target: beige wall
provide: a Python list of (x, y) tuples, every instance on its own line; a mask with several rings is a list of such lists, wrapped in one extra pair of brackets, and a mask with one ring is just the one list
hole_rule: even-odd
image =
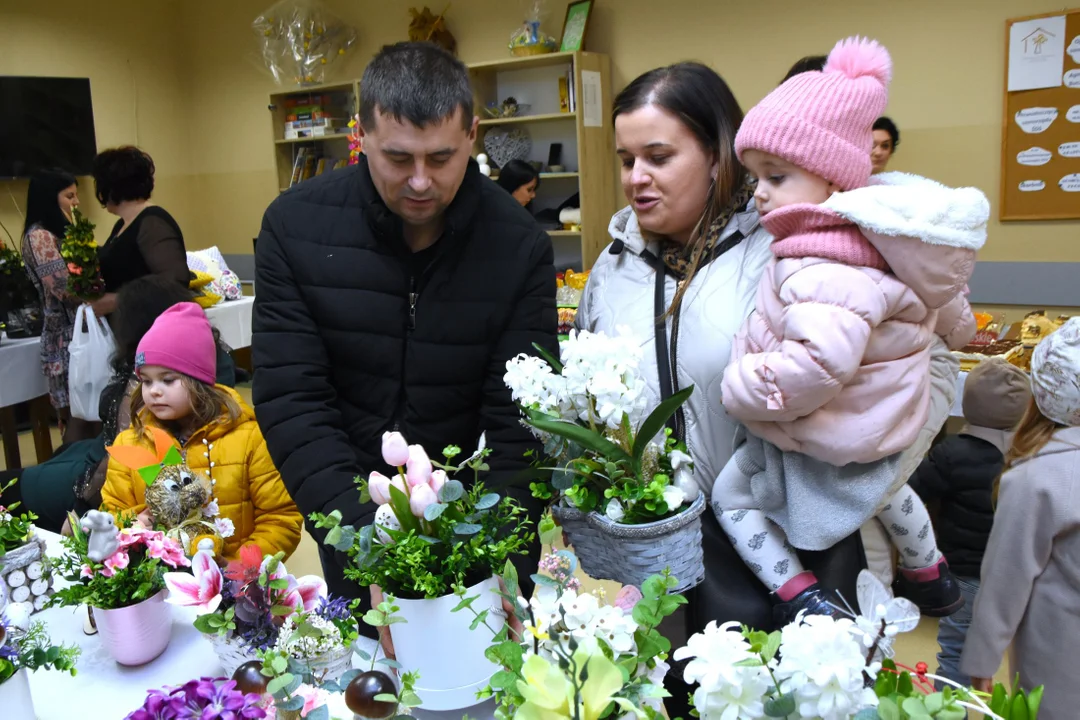
[[(167, 207), (184, 227), (192, 220), (189, 192), (191, 170), (186, 117), (187, 77), (181, 68), (185, 38), (176, 32), (183, 4), (158, 0), (113, 0), (91, 4), (69, 0), (42, 2), (0, 0), (0, 74), (81, 77), (90, 77), (98, 149), (129, 143), (138, 143), (154, 157), (157, 167), (155, 200)], [(23, 224), (19, 210), (25, 207), (26, 181), (0, 181), (0, 221), (17, 240)], [(97, 224), (99, 241), (105, 240), (116, 218), (105, 213), (93, 198), (93, 183), (88, 178), (80, 181), (80, 197), (83, 207)]]
[[(653, 66), (693, 58), (712, 64), (728, 81), (745, 108), (750, 106), (779, 81), (792, 61), (806, 54), (826, 52), (837, 39), (855, 33), (871, 34), (891, 49), (896, 67), (889, 110), (904, 134), (893, 168), (926, 174), (949, 184), (980, 186), (990, 197), (996, 211), (982, 260), (1080, 261), (1079, 222), (998, 224), (997, 217), (1005, 18), (1061, 9), (1051, 0), (834, 0), (812, 3), (801, 0), (707, 3), (684, 0), (598, 0), (591, 19), (588, 48), (611, 54), (616, 88)], [(275, 87), (250, 59), (255, 47), (249, 24), (269, 0), (111, 0), (95, 3), (95, 14), (86, 13), (86, 3), (56, 2), (23, 10), (0, 9), (0, 73), (91, 75), (93, 82), (100, 147), (138, 139), (157, 160), (161, 189), (155, 198), (180, 218), (191, 248), (217, 244), (226, 252), (249, 252), (263, 210), (277, 193), (265, 102)], [(511, 0), (466, 0), (453, 3), (448, 24), (459, 40), (459, 55), (467, 62), (504, 56), (508, 35), (521, 19), (520, 4)], [(361, 41), (342, 66), (336, 78), (358, 78), (367, 59), (380, 45), (405, 38), (411, 0), (384, 0), (376, 6), (351, 0), (329, 0), (328, 4), (358, 28)], [(559, 34), (565, 3), (554, 0), (548, 29)], [(7, 225), (12, 213), (4, 188), (0, 186), (0, 217)], [(133, 91), (137, 88), (140, 108), (137, 126), (132, 115)]]

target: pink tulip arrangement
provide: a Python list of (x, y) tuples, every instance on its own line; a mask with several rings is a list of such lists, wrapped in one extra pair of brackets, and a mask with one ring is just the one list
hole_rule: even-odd
[[(533, 536), (524, 510), (514, 499), (487, 491), (479, 479), (479, 473), (489, 470), (486, 460), (490, 453), (482, 435), (476, 451), (462, 462), (451, 463), (462, 451), (454, 445), (443, 450), (444, 462), (433, 461), (420, 445), (410, 445), (399, 432), (384, 433), (382, 448), (383, 461), (398, 471), (391, 477), (376, 471), (359, 482), (362, 503), (374, 503), (374, 522), (358, 530), (341, 524), (341, 512), (312, 515), (317, 527), (328, 530), (325, 542), (350, 555), (353, 564), (344, 574), (361, 585), (376, 585), (399, 598), (437, 598), (451, 593), (457, 584), (469, 585), (501, 572), (509, 556), (524, 553)], [(475, 475), (468, 489), (456, 476), (468, 470)]]

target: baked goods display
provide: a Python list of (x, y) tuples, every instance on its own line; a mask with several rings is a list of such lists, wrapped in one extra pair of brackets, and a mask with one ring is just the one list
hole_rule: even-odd
[(1022, 321), (1004, 327), (1003, 317), (996, 320), (988, 313), (975, 313), (978, 331), (972, 343), (958, 351), (954, 352), (960, 363), (961, 371), (969, 371), (982, 362), (994, 357), (999, 357), (1024, 370), (1029, 370), (1032, 353), (1041, 340), (1062, 326), (1069, 317), (1063, 315), (1053, 319), (1048, 318), (1044, 310), (1036, 310), (1027, 314)]

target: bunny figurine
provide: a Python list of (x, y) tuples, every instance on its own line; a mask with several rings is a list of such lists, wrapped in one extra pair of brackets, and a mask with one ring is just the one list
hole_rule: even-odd
[(118, 531), (114, 517), (108, 513), (90, 509), (79, 524), (84, 533), (89, 533), (87, 557), (96, 562), (102, 562), (116, 553), (119, 548)]

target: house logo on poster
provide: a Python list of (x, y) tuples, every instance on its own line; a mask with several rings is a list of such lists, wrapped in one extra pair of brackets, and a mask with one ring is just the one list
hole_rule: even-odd
[(1010, 28), (1008, 76), (1008, 91), (1012, 92), (1061, 86), (1064, 66), (1066, 28), (1064, 15), (1013, 23)]

